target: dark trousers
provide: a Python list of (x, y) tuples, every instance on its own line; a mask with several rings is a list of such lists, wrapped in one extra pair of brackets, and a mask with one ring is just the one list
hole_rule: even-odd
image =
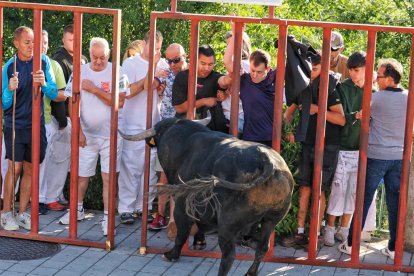
[[(381, 160), (368, 158), (367, 163), (367, 167), (365, 189), (363, 209), (362, 226), (364, 226), (369, 208), (374, 197), (375, 192), (380, 184), (382, 179), (384, 179), (385, 190), (386, 194), (386, 200), (388, 212), (388, 218), (390, 235), (390, 239), (388, 245), (388, 249), (395, 252), (396, 228), (397, 230), (399, 198), (402, 164), (402, 160)], [(353, 231), (354, 219), (352, 219), (348, 239), (348, 246), (352, 246)]]

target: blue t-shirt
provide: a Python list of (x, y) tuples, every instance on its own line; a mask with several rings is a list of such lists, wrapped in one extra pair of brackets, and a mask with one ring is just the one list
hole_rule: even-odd
[(241, 76), (240, 93), (240, 97), (242, 102), (244, 113), (244, 122), (243, 139), (250, 141), (271, 141), (272, 139), (273, 118), (274, 110), (275, 82), (276, 77), (276, 70), (270, 70), (266, 78), (261, 83), (253, 83), (249, 73), (245, 73)]

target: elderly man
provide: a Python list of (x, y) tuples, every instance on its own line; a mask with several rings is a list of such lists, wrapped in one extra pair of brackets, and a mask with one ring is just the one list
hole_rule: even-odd
[[(102, 38), (95, 37), (90, 40), (90, 54), (91, 62), (82, 66), (81, 71), (81, 94), (80, 119), (81, 125), (80, 129), (79, 142), (80, 149), (79, 154), (79, 179), (77, 219), (82, 221), (85, 217), (83, 205), (83, 201), (89, 182), (89, 177), (95, 175), (98, 158), (100, 156), (101, 172), (103, 188), (104, 216), (101, 225), (104, 237), (107, 235), (108, 218), (108, 193), (109, 179), (110, 145), (111, 93), (112, 81), (112, 64), (108, 62), (110, 51), (108, 41)], [(117, 172), (119, 169), (119, 164), (121, 148), (120, 140), (118, 140), (117, 155)], [(69, 211), (60, 220), (60, 224), (69, 224)], [(70, 80), (65, 91), (67, 96), (72, 96), (72, 84)], [(123, 105), (124, 97), (120, 93), (120, 106)]]
[[(2, 76), (3, 81), (2, 86), (2, 104), (4, 112), (4, 136), (8, 166), (4, 186), (4, 203), (1, 218), (1, 225), (4, 230), (18, 230), (19, 226), (27, 230), (31, 230), (31, 217), (27, 210), (31, 192), (32, 148), (32, 90), (33, 82), (40, 83), (41, 89), (41, 106), (40, 125), (40, 162), (44, 160), (47, 143), (43, 108), (43, 94), (54, 100), (58, 95), (54, 74), (51, 68), (50, 61), (47, 56), (42, 55), (42, 69), (37, 71), (32, 76), (33, 68), (33, 57), (34, 37), (33, 30), (25, 26), (21, 26), (14, 31), (14, 45), (17, 50), (17, 57), (11, 59), (4, 65)], [(20, 189), (20, 197), (19, 214), (16, 219), (12, 211), (12, 200), (14, 195), (13, 186), (16, 184), (12, 182), (17, 180), (23, 170), (23, 174)], [(13, 136), (13, 107), (15, 103), (15, 133)], [(15, 176), (12, 175), (13, 162), (15, 160)], [(15, 153), (13, 161), (13, 138), (14, 138), (14, 151)], [(16, 93), (16, 102), (13, 103), (14, 93)], [(16, 72), (14, 72), (14, 66), (16, 66)]]
[[(187, 69), (186, 54), (181, 44), (173, 43), (167, 47), (165, 54), (166, 56), (166, 60), (169, 66), (168, 74), (164, 81), (166, 86), (162, 98), (160, 114), (162, 119), (170, 118), (175, 116), (175, 109), (172, 103), (172, 90), (174, 81), (177, 74), (183, 70)], [(158, 200), (158, 212), (152, 223), (148, 227), (148, 229), (156, 231), (167, 227), (165, 212), (165, 208), (167, 199), (167, 195), (159, 195)], [(168, 237), (170, 238), (176, 234), (173, 212), (174, 208), (174, 202), (171, 197), (170, 204), (170, 218), (168, 226)], [(167, 184), (167, 179), (157, 159), (155, 170), (160, 172), (159, 184)]]

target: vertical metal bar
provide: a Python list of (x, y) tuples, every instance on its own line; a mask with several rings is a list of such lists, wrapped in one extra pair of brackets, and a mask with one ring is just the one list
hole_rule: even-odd
[(271, 18), (274, 18), (275, 8), (275, 6), (269, 6), (269, 16), (267, 17)]
[(405, 225), (407, 212), (407, 206), (408, 190), (410, 169), (412, 146), (412, 142), (414, 114), (414, 35), (412, 35), (410, 70), (410, 74), (408, 92), (409, 92), (408, 97), (405, 133), (403, 159), (401, 178), (399, 202), (397, 230), (396, 234), (395, 255), (395, 266), (401, 269), (403, 257), (403, 245), (405, 229)]
[[(3, 7), (0, 7), (0, 64), (3, 64), (3, 23), (4, 25), (3, 19), (4, 21), (3, 12)], [(2, 106), (0, 103), (0, 128), (2, 131), (3, 127), (3, 113)], [(1, 73), (0, 80), (0, 87), (2, 87), (2, 75)], [(2, 89), (0, 89), (0, 100), (2, 97)], [(0, 132), (0, 140), (3, 141), (2, 138), (2, 132)], [(0, 147), (0, 156), (2, 156), (2, 147)], [(0, 185), (0, 194), (2, 194), (2, 185)], [(2, 206), (2, 200), (0, 195), (0, 206)], [(0, 162), (0, 173), (1, 171), (2, 165), (1, 163), (3, 162)]]
[(78, 192), (79, 162), (79, 139), (80, 115), (81, 85), (80, 81), (81, 73), (82, 40), (82, 34), (83, 14), (79, 12), (74, 12), (74, 42), (73, 63), (72, 102), (72, 108), (71, 121), (72, 125), (71, 142), (71, 154), (70, 177), (70, 203), (69, 238), (73, 239), (77, 239), (77, 214)]
[(275, 151), (280, 152), (281, 139), (282, 129), (282, 116), (284, 87), (285, 69), (286, 48), (287, 44), (287, 31), (288, 27), (286, 21), (285, 21), (283, 25), (279, 25), (278, 46), (277, 67), (275, 89), (275, 96), (273, 124), (272, 139), (272, 146)]
[[(32, 94), (32, 159), (31, 192), (31, 234), (37, 234), (39, 229), (39, 178), (40, 146), (40, 132), (41, 124), (40, 126), (41, 102), (41, 84), (33, 81)], [(36, 9), (34, 11), (34, 46), (33, 69), (33, 74), (37, 71), (42, 69), (42, 63), (41, 59), (42, 53), (42, 10)]]
[(242, 54), (242, 46), (243, 22), (235, 22), (234, 44), (234, 48), (233, 71), (232, 76), (231, 97), (231, 101), (230, 124), (230, 134), (237, 137), (238, 133), (238, 126), (239, 104), (240, 78), (240, 69)]
[[(156, 15), (151, 14), (150, 19), (150, 26), (149, 49), (149, 56), (148, 79), (147, 104), (146, 125), (147, 129), (151, 128), (152, 124), (153, 97), (153, 92), (154, 68), (154, 61), (156, 38)], [(142, 224), (141, 229), (141, 242), (140, 253), (145, 254), (147, 238), (147, 229), (148, 207), (149, 178), (150, 170), (150, 147), (147, 145), (145, 145), (145, 160), (144, 183), (143, 208)]]
[(116, 171), (117, 157), (117, 140), (119, 100), (119, 71), (120, 67), (119, 63), (121, 39), (121, 12), (120, 10), (113, 16), (113, 33), (112, 38), (113, 42), (112, 53), (112, 85), (111, 92), (112, 90), (111, 99), (112, 103), (111, 108), (111, 117), (110, 140), (109, 181), (108, 198), (108, 220), (107, 245), (107, 250), (113, 249), (115, 245), (114, 243), (115, 227), (115, 199), (117, 183), (117, 175)]
[[(272, 148), (280, 153), (281, 142), (283, 107), (284, 80), (285, 70), (286, 45), (287, 43), (287, 31), (288, 27), (285, 21), (283, 25), (279, 25), (278, 46), (278, 50), (276, 74), (275, 92), (274, 113), (273, 121), (272, 140)], [(265, 257), (273, 257), (274, 251), (275, 233), (273, 231), (270, 237), (269, 243), (270, 245)]]
[(349, 230), (353, 232), (351, 262), (356, 265), (359, 263), (359, 258), (362, 223), (362, 217), (364, 200), (365, 186), (367, 163), (367, 155), (368, 143), (369, 129), (370, 115), (371, 111), (370, 107), (372, 92), (373, 71), (375, 58), (376, 42), (376, 31), (368, 31), (368, 39), (366, 61), (365, 81), (362, 106), (363, 116), (361, 120), (360, 139), (359, 158), (358, 171), (357, 184), (355, 208), (353, 219), (354, 228)]
[(171, 0), (171, 12), (177, 12), (177, 0)]
[(187, 114), (187, 119), (194, 119), (195, 109), (195, 97), (196, 93), (197, 75), (198, 56), (199, 40), (199, 24), (200, 24), (198, 20), (191, 20), (190, 49), (189, 77), (188, 80), (188, 88), (187, 107), (188, 105)]
[(314, 166), (314, 171), (312, 183), (312, 202), (310, 216), (312, 219), (310, 225), (310, 235), (308, 256), (310, 260), (315, 260), (317, 251), (317, 234), (319, 226), (319, 216), (322, 176), (323, 160), (324, 150), (327, 103), (328, 91), (330, 60), (330, 52), (331, 30), (330, 28), (323, 28), (323, 40), (320, 82), (318, 100), (317, 126), (314, 153), (315, 151)]

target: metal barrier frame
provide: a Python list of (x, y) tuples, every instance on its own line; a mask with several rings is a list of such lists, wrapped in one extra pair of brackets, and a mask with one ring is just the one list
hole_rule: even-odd
[[(235, 38), (234, 61), (232, 92), (230, 133), (237, 136), (239, 90), (240, 86), (240, 77), (239, 72), (241, 57), (242, 28), (245, 23), (279, 25), (276, 84), (275, 93), (274, 120), (272, 146), (276, 151), (280, 151), (282, 123), (282, 112), (286, 50), (288, 26), (303, 26), (323, 29), (322, 62), (322, 68), (318, 102), (319, 110), (317, 124), (312, 198), (311, 215), (310, 234), (308, 258), (280, 257), (273, 255), (274, 245), (274, 233), (271, 237), (269, 250), (264, 258), (264, 261), (312, 265), (408, 272), (413, 273), (414, 267), (402, 265), (403, 251), (403, 241), (407, 208), (408, 184), (412, 147), (412, 134), (414, 115), (414, 28), (410, 27), (384, 26), (378, 25), (312, 21), (289, 20), (274, 18), (274, 7), (270, 6), (268, 18), (258, 18), (214, 15), (194, 14), (177, 12), (177, 0), (171, 0), (171, 11), (163, 12), (152, 12), (150, 18), (150, 55), (148, 77), (153, 81), (154, 71), (153, 58), (155, 50), (155, 35), (157, 19), (169, 19), (190, 20), (191, 24), (190, 38), (188, 100), (187, 118), (194, 119), (198, 48), (199, 42), (199, 21), (211, 21), (234, 22), (236, 27)], [(326, 117), (328, 78), (330, 63), (330, 43), (331, 33), (333, 28), (367, 31), (368, 35), (365, 80), (363, 103), (364, 116), (361, 125), (359, 163), (356, 206), (354, 216), (355, 224), (353, 230), (354, 244), (359, 245), (361, 240), (363, 197), (365, 186), (370, 111), (370, 107), (377, 32), (391, 32), (408, 33), (412, 35), (408, 105), (406, 119), (402, 174), (401, 178), (395, 259), (393, 264), (362, 263), (359, 259), (359, 246), (353, 246), (352, 253), (350, 261), (330, 260), (317, 259), (317, 230), (319, 218), (319, 208), (321, 189), (321, 173), (323, 158)], [(150, 151), (147, 145), (145, 154), (144, 199), (142, 229), (147, 229)], [(202, 257), (221, 258), (221, 252), (189, 250), (187, 241), (183, 248), (182, 255)], [(163, 253), (170, 248), (147, 247), (147, 231), (142, 231), (140, 253)], [(148, 91), (147, 118), (147, 128), (152, 127), (152, 119), (150, 115), (152, 111), (152, 81), (150, 81)], [(254, 255), (239, 254), (235, 257), (239, 260), (254, 260)]]
[[(82, 29), (84, 13), (106, 15), (113, 16), (112, 51), (112, 90), (111, 123), (109, 189), (108, 228), (107, 240), (103, 242), (98, 242), (79, 239), (77, 235), (77, 211), (70, 211), (69, 237), (56, 237), (39, 234), (39, 217), (38, 213), (39, 197), (39, 168), (40, 146), (40, 120), (34, 119), (40, 117), (40, 98), (36, 96), (42, 92), (39, 83), (33, 83), (32, 94), (32, 158), (31, 215), (31, 231), (27, 233), (0, 230), (0, 236), (43, 241), (100, 248), (110, 250), (114, 248), (115, 206), (116, 185), (117, 181), (116, 174), (116, 159), (119, 92), (118, 88), (121, 29), (121, 10), (58, 5), (27, 3), (21, 3), (0, 1), (0, 65), (3, 61), (3, 29), (4, 23), (3, 12), (4, 8), (12, 8), (33, 10), (34, 52), (33, 72), (41, 68), (42, 15), (42, 11), (55, 11), (72, 12), (74, 17), (74, 43), (73, 66), (73, 83), (72, 112), (71, 119), (72, 123), (71, 144), (70, 187), (70, 210), (77, 210), (78, 190), (79, 146), (79, 129), (80, 119), (79, 115), (81, 86), (80, 79), (82, 47)], [(0, 86), (3, 81), (0, 76)], [(0, 112), (2, 115), (2, 108), (0, 104)], [(2, 120), (0, 120), (0, 126), (2, 129)]]

